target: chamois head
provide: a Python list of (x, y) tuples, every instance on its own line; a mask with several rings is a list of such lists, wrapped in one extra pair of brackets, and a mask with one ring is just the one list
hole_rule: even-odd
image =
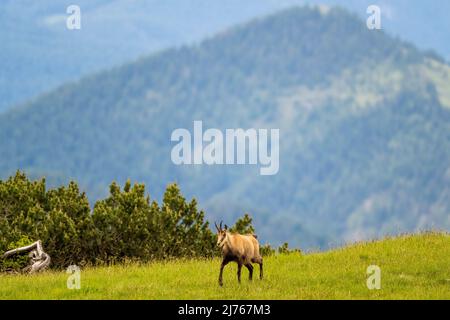
[(219, 227), (216, 222), (215, 225), (216, 228), (218, 233), (217, 232), (218, 237), (217, 244), (219, 247), (222, 247), (227, 233), (228, 229), (227, 225), (224, 226), (224, 228), (222, 228), (222, 220), (219, 225)]

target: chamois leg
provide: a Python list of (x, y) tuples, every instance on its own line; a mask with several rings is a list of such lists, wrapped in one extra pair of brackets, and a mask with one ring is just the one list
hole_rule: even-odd
[(250, 263), (249, 263), (245, 265), (247, 268), (249, 272), (249, 279), (251, 282), (253, 275), (253, 265)]
[(238, 282), (241, 283), (241, 275), (242, 263), (240, 262), (238, 262), (238, 267), (237, 274)]
[(219, 285), (222, 286), (223, 286), (223, 281), (222, 277), (223, 275), (223, 270), (225, 266), (229, 263), (229, 260), (225, 258), (224, 258), (221, 264), (219, 278)]
[(263, 277), (263, 260), (261, 257), (259, 262), (260, 270), (260, 278), (262, 281)]

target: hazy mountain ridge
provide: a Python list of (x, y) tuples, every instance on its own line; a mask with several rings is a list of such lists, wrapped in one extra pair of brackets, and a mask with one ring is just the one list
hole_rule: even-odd
[[(152, 195), (159, 197), (167, 182), (177, 181), (188, 196), (197, 196), (211, 218), (234, 219), (245, 211), (252, 212), (260, 238), (272, 242), (283, 242), (309, 247), (331, 245), (346, 240), (437, 225), (443, 228), (450, 228), (449, 213), (450, 111), (444, 107), (448, 101), (449, 67), (424, 55), (412, 46), (398, 41), (378, 31), (368, 31), (364, 22), (338, 8), (324, 14), (314, 8), (296, 8), (238, 27), (195, 46), (169, 50), (62, 87), (28, 105), (0, 116), (1, 151), (0, 171), (4, 177), (19, 168), (37, 176), (46, 174), (53, 182), (70, 177), (76, 178), (92, 198), (104, 196), (111, 180), (123, 181), (128, 178), (146, 183)], [(170, 133), (177, 128), (191, 128), (193, 120), (203, 120), (205, 127), (229, 128), (248, 127), (280, 128), (280, 173), (272, 177), (260, 177), (256, 167), (225, 166), (177, 167), (170, 162)]]
[[(68, 31), (65, 25), (67, 16), (65, 9), (74, 2), (69, 0), (13, 1), (5, 0), (0, 3), (0, 32), (2, 71), (0, 75), (0, 112), (22, 103), (67, 81), (74, 81), (82, 76), (120, 64), (126, 63), (139, 57), (168, 47), (196, 42), (206, 37), (252, 18), (269, 14), (287, 7), (308, 3), (326, 5), (340, 5), (354, 12), (362, 19), (367, 18), (366, 8), (373, 3), (369, 0), (324, 0), (320, 1), (292, 0), (249, 0), (243, 1), (233, 0), (219, 1), (197, 0), (145, 0), (137, 1), (115, 0), (77, 0), (82, 12), (82, 31)], [(450, 48), (445, 30), (449, 30), (450, 26), (446, 14), (450, 9), (450, 4), (446, 1), (395, 0), (377, 2), (382, 11), (382, 28), (414, 43), (423, 49), (433, 49), (448, 59), (450, 58)]]

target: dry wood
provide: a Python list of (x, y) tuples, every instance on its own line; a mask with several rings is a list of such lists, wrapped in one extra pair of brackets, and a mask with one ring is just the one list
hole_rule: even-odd
[(27, 246), (22, 247), (7, 251), (3, 256), (3, 259), (18, 253), (30, 251), (28, 255), (30, 259), (30, 264), (22, 270), (31, 274), (37, 272), (44, 270), (50, 265), (51, 260), (49, 255), (44, 252), (41, 240), (38, 240), (32, 244)]

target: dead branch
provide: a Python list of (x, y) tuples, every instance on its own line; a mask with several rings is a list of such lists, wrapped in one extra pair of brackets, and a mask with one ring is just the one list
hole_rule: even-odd
[(50, 264), (51, 260), (49, 254), (45, 253), (43, 249), (41, 240), (39, 240), (34, 243), (30, 245), (10, 250), (3, 254), (3, 258), (6, 258), (10, 256), (14, 255), (18, 253), (30, 251), (28, 255), (31, 263), (22, 270), (31, 274), (37, 272), (41, 271), (47, 268)]

